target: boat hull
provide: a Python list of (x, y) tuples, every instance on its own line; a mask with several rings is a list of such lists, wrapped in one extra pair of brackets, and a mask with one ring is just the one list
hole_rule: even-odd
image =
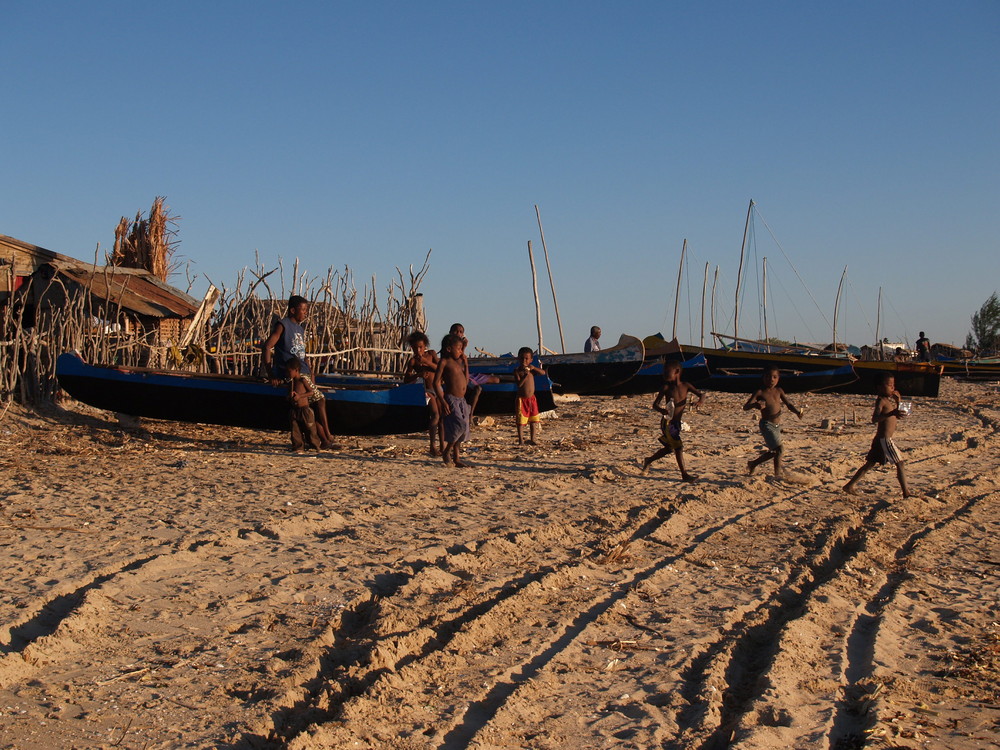
[(857, 361), (852, 364), (858, 376), (857, 382), (832, 389), (832, 392), (865, 395), (876, 395), (882, 378), (886, 375), (893, 375), (896, 389), (902, 396), (913, 397), (938, 397), (942, 370), (941, 366), (928, 363), (913, 362)]
[[(644, 364), (644, 348), (641, 340), (624, 334), (615, 347), (597, 352), (556, 355), (548, 355), (537, 358), (551, 380), (553, 392), (561, 394), (597, 395), (632, 378)], [(487, 374), (508, 375), (519, 365), (516, 357), (500, 357), (496, 358), (473, 358), (469, 360), (470, 372)]]
[[(231, 376), (189, 374), (149, 370), (91, 366), (72, 354), (63, 354), (58, 359), (56, 372), (61, 388), (74, 398), (95, 407), (140, 417), (267, 430), (289, 430), (289, 407), (286, 388), (250, 379)], [(428, 429), (429, 418), (422, 383), (376, 389), (347, 388), (324, 391), (325, 405), (331, 432), (343, 435), (407, 434)]]

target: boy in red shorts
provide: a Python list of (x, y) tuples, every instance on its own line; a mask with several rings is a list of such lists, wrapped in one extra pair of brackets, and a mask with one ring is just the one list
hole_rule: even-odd
[(516, 420), (518, 440), (518, 444), (524, 444), (523, 433), (523, 428), (525, 424), (529, 425), (529, 436), (528, 445), (536, 445), (536, 430), (540, 419), (535, 390), (534, 375), (545, 375), (544, 371), (532, 364), (534, 353), (529, 347), (523, 347), (517, 352), (520, 364), (514, 372), (514, 376), (518, 387), (518, 394), (516, 402)]

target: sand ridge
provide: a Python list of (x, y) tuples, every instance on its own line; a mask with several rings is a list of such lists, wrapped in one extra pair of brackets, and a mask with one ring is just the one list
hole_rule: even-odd
[(806, 419), (784, 418), (789, 480), (745, 473), (746, 460), (760, 450), (759, 434), (739, 395), (710, 394), (700, 412), (687, 412), (686, 455), (699, 484), (682, 484), (672, 458), (661, 459), (643, 477), (637, 461), (657, 449), (658, 419), (646, 398), (587, 398), (565, 404), (542, 427), (540, 447), (517, 447), (513, 425), (504, 419), (476, 428), (465, 455), (474, 468), (457, 471), (425, 456), (422, 436), (352, 439), (337, 453), (289, 455), (285, 435), (143, 420), (137, 429), (123, 430), (110, 415), (78, 406), (41, 416), (11, 412), (0, 425), (5, 585), (0, 602), (0, 746), (21, 748), (632, 747), (987, 747), (1000, 745), (996, 673), (1000, 651), (997, 448), (1000, 402), (996, 386), (946, 382), (940, 399), (919, 399), (896, 435), (916, 497), (902, 500), (892, 470), (872, 470), (852, 498), (838, 490), (861, 462), (873, 434), (870, 400), (857, 396), (799, 395)]

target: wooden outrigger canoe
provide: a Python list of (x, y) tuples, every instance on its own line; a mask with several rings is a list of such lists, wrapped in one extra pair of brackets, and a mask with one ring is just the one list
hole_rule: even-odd
[[(74, 398), (92, 406), (135, 416), (177, 421), (270, 430), (289, 430), (289, 405), (286, 388), (250, 378), (227, 375), (185, 373), (149, 369), (90, 365), (75, 353), (63, 353), (57, 360), (56, 374), (61, 388)], [(344, 385), (333, 389), (322, 388), (331, 432), (346, 435), (407, 434), (426, 430), (429, 423), (427, 404), (422, 383), (406, 385), (370, 383), (363, 386)]]

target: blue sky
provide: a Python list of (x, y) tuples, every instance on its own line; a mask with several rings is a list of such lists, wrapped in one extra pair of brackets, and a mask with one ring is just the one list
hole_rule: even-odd
[[(295, 260), (315, 274), (348, 264), (360, 280), (376, 274), (379, 286), (433, 249), (424, 291), (433, 341), (461, 320), (474, 344), (497, 352), (537, 343), (527, 244), (531, 240), (544, 273), (534, 205), (540, 206), (569, 351), (580, 350), (590, 325), (601, 324), (606, 338), (671, 330), (681, 242), (690, 243), (677, 335), (698, 343), (704, 266), (718, 267), (716, 326), (730, 332), (739, 253), (748, 201), (758, 204), (740, 315), (741, 335), (761, 335), (759, 268), (767, 257), (769, 333), (789, 339), (829, 342), (837, 283), (848, 266), (837, 337), (861, 344), (874, 339), (878, 288), (883, 287), (882, 334), (912, 343), (922, 328), (933, 341), (964, 342), (971, 314), (1000, 286), (1000, 64), (1000, 2), (854, 2), (407, 3), (63, 2), (0, 0), (5, 57), (0, 72), (1, 233), (84, 259), (111, 245), (119, 216), (133, 216), (162, 194), (179, 223), (180, 250), (202, 293), (206, 278), (231, 286), (257, 252), (266, 266)], [(547, 347), (560, 348), (546, 277), (539, 278)]]

